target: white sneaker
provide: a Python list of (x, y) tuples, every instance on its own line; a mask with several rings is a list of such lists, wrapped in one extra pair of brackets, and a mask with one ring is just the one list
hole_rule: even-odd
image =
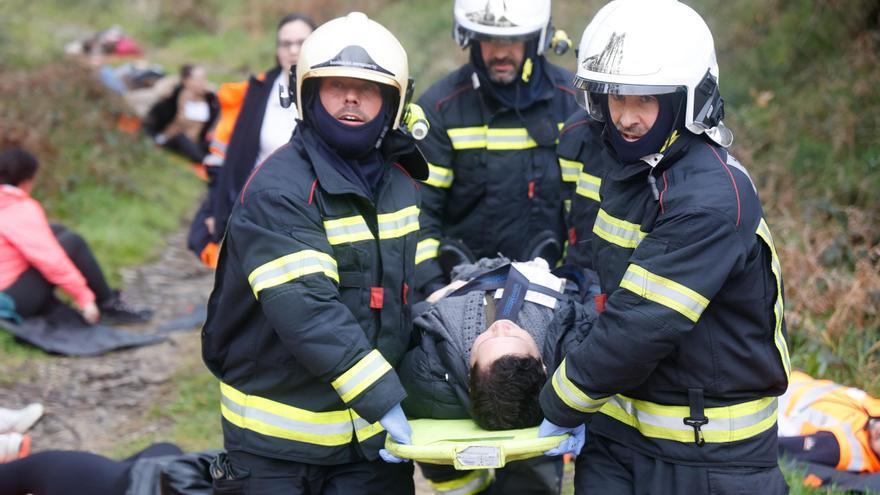
[(30, 447), (30, 436), (14, 433), (10, 433), (0, 434), (0, 463), (10, 462), (28, 455)]
[(16, 432), (20, 434), (24, 433), (36, 423), (44, 413), (44, 409), (42, 405), (37, 403), (33, 403), (20, 410), (16, 410), (0, 408), (0, 433)]

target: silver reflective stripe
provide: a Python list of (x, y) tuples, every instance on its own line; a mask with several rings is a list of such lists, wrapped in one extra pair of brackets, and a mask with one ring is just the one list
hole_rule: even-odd
[(865, 468), (865, 462), (861, 445), (853, 433), (849, 425), (843, 425), (841, 428), (846, 436), (849, 443), (851, 456), (850, 460), (847, 467), (847, 471), (853, 471), (858, 472)]
[(371, 352), (368, 356), (371, 361), (356, 373), (350, 376), (345, 376), (345, 383), (339, 385), (336, 389), (339, 396), (344, 397), (350, 392), (356, 388), (362, 386), (371, 373), (378, 371), (381, 368), (388, 366), (387, 363), (381, 355), (373, 355)]
[(254, 297), (259, 297), (260, 291), (274, 287), (298, 278), (315, 273), (321, 273), (339, 283), (339, 274), (336, 270), (336, 261), (326, 253), (308, 249), (297, 253), (286, 255), (258, 267), (248, 276), (248, 280), (254, 293)]
[(454, 180), (454, 172), (451, 168), (443, 167), (429, 163), (428, 165), (429, 171), (429, 177), (424, 182), (429, 185), (442, 188), (450, 188)]
[(727, 160), (727, 164), (735, 168), (743, 173), (748, 179), (755, 193), (757, 193), (757, 189), (750, 175), (745, 167), (732, 155), (728, 152)]
[(343, 219), (324, 221), (325, 230), (328, 241), (331, 245), (336, 245), (340, 244), (373, 239), (372, 233), (362, 216)]
[[(793, 405), (791, 408), (792, 413), (794, 414), (810, 407), (820, 398), (827, 393), (832, 392), (832, 391), (845, 388), (841, 385), (835, 383), (831, 383), (813, 389), (801, 395)], [(806, 384), (810, 382), (803, 382)]]
[(594, 412), (601, 408), (607, 401), (607, 397), (601, 399), (595, 400), (575, 388), (576, 387), (565, 375), (565, 360), (554, 374), (552, 380), (552, 385), (555, 391), (560, 395), (560, 399), (570, 407), (582, 412)]
[[(634, 284), (648, 293), (636, 293), (648, 299), (668, 307), (670, 306), (657, 298), (652, 296), (658, 295), (662, 298), (672, 301), (676, 304), (686, 308), (687, 311), (681, 312), (678, 308), (672, 307), (671, 308), (681, 313), (696, 322), (706, 306), (686, 295), (672, 288), (656, 282), (647, 277), (643, 276), (628, 269), (622, 280)], [(621, 283), (621, 287), (625, 284)]]
[(439, 252), (439, 240), (428, 238), (430, 239), (425, 239), (417, 243), (417, 246), (415, 258), (415, 264), (419, 264), (427, 260), (432, 259), (437, 257)]
[(388, 219), (383, 219), (384, 215), (379, 215), (379, 235), (380, 239), (385, 239), (399, 237), (411, 232), (418, 230), (419, 209), (415, 207), (411, 207), (397, 213), (402, 213), (406, 211), (403, 215)]
[(314, 435), (324, 436), (333, 435), (343, 435), (352, 433), (352, 425), (351, 421), (339, 423), (311, 423), (295, 420), (273, 414), (256, 408), (241, 406), (224, 395), (221, 395), (221, 401), (224, 406), (235, 414), (247, 420), (252, 419), (279, 428), (286, 430)]
[[(613, 396), (610, 401), (636, 420), (635, 425), (646, 425), (671, 430), (676, 430), (686, 432), (692, 432), (694, 427), (684, 424), (683, 417), (654, 414), (638, 408), (634, 403), (620, 396)], [(773, 400), (764, 408), (754, 413), (744, 416), (729, 418), (726, 421), (717, 417), (709, 419), (709, 422), (701, 427), (701, 431), (731, 431), (740, 430), (754, 426), (768, 418), (777, 414), (777, 401)]]
[(602, 209), (600, 209), (594, 224), (593, 231), (600, 237), (613, 244), (627, 248), (634, 249), (645, 236), (640, 230), (639, 226), (635, 224), (614, 218)]
[(578, 195), (592, 199), (596, 201), (600, 201), (600, 195), (601, 179), (585, 172), (581, 172), (578, 178), (576, 192)]
[(370, 423), (362, 418), (356, 416), (353, 420), (354, 427), (356, 430), (360, 430), (371, 426), (371, 423)]
[[(288, 262), (270, 270), (259, 274), (251, 280), (251, 285), (256, 292), (263, 282), (282, 276), (288, 273), (300, 273), (305, 272), (309, 273), (322, 272), (330, 272), (337, 273), (336, 265), (327, 260), (315, 257), (307, 257), (309, 258), (298, 259)], [(308, 270), (314, 267), (320, 267), (322, 270)], [(295, 275), (291, 278), (296, 278), (300, 275)]]

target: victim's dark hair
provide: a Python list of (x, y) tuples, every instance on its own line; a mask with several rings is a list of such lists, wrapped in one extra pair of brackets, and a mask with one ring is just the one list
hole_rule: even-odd
[(0, 152), (0, 184), (7, 184), (15, 186), (35, 177), (37, 171), (39, 166), (38, 161), (34, 155), (20, 148), (12, 148), (4, 151)]
[(471, 369), (469, 379), (469, 391), (473, 418), (477, 425), (486, 430), (500, 430), (525, 428), (539, 425), (543, 417), (539, 402), (539, 394), (547, 379), (547, 375), (541, 360), (535, 357), (519, 355), (506, 355), (496, 360), (486, 369), (481, 369), (475, 364)]

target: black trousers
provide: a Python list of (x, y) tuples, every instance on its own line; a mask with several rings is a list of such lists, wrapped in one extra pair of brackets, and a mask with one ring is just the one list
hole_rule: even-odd
[(169, 455), (178, 455), (183, 452), (175, 445), (166, 443), (152, 444), (146, 449), (122, 461), (118, 461), (87, 452), (79, 451), (46, 451), (33, 454), (23, 459), (0, 465), (0, 495), (17, 495), (31, 493), (42, 495), (123, 495), (128, 487), (130, 467), (139, 459)]
[[(85, 240), (78, 234), (69, 230), (62, 226), (52, 224), (51, 228), (57, 240), (69, 258), (86, 279), (87, 284), (96, 296), (96, 301), (99, 305), (113, 298), (116, 294), (109, 286), (97, 261)], [(52, 305), (58, 302), (54, 295), (55, 286), (45, 279), (39, 271), (32, 267), (22, 273), (14, 283), (3, 291), (14, 300), (17, 313), (24, 317), (28, 317), (48, 312)]]
[(715, 466), (695, 466), (672, 463), (648, 456), (599, 435), (590, 435), (587, 444), (576, 460), (575, 495), (645, 495), (649, 494), (682, 495), (710, 494), (715, 495), (749, 494), (780, 495), (788, 493), (788, 486), (778, 466), (770, 468)]
[(207, 154), (207, 147), (195, 143), (183, 133), (179, 133), (168, 139), (164, 146), (168, 149), (176, 153), (193, 162), (201, 163)]
[(366, 461), (339, 465), (323, 466), (267, 458), (240, 451), (228, 451), (229, 463), (236, 473), (236, 480), (214, 480), (214, 495), (230, 495), (235, 494), (258, 495), (282, 494), (287, 495), (414, 495), (413, 466), (411, 462), (397, 464), (389, 463), (379, 460), (371, 462)]
[[(502, 468), (494, 470), (494, 480), (488, 488), (478, 493), (482, 495), (558, 495), (561, 491), (562, 477), (564, 465), (562, 457), (553, 457), (542, 456), (520, 461), (514, 461), (507, 464)], [(420, 467), (424, 476), (430, 481), (436, 483), (446, 482), (466, 476), (473, 471), (456, 471), (452, 466), (425, 464), (420, 463)]]

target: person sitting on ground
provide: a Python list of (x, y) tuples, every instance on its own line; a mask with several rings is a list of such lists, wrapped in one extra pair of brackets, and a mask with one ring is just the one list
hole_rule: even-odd
[(42, 206), (30, 196), (39, 164), (33, 154), (18, 148), (0, 152), (0, 290), (13, 300), (16, 312), (24, 318), (48, 313), (58, 302), (54, 295), (54, 288), (59, 287), (67, 293), (79, 309), (87, 323), (93, 324), (103, 319), (119, 323), (148, 321), (152, 312), (132, 309), (121, 298), (119, 292), (110, 288), (97, 261), (83, 238), (62, 226), (49, 224)]
[(157, 144), (177, 153), (193, 162), (200, 163), (208, 153), (209, 147), (208, 134), (219, 114), (220, 106), (216, 95), (209, 90), (204, 68), (199, 65), (182, 65), (180, 72), (180, 83), (170, 96), (158, 102), (149, 112), (143, 123), (144, 128)]
[[(460, 265), (454, 269), (450, 293), (438, 300), (435, 292), (427, 301), (434, 304), (415, 317), (414, 323), (418, 344), (405, 355), (398, 373), (408, 394), (402, 405), (408, 418), (471, 419), (485, 430), (510, 430), (537, 426), (543, 418), (538, 399), (541, 390), (547, 380), (547, 368), (554, 369), (563, 358), (566, 350), (584, 337), (590, 330), (595, 314), (593, 307), (580, 304), (577, 298), (563, 294), (564, 281), (550, 273), (547, 263), (540, 258), (527, 263), (511, 263), (511, 268), (526, 278), (529, 284), (520, 309), (506, 319), (501, 318), (505, 305), (510, 303), (496, 290), (474, 285), (485, 272), (487, 277), (510, 262), (506, 258), (484, 259), (472, 265)], [(533, 459), (509, 463), (494, 474), (493, 493), (558, 493), (562, 464), (560, 458), (540, 457)], [(488, 472), (453, 471), (450, 466), (421, 465), (422, 471), (435, 488), (479, 484), (486, 490), (493, 482)], [(467, 285), (462, 282), (476, 278)]]
[(802, 372), (792, 371), (788, 389), (779, 400), (778, 432), (780, 453), (795, 460), (830, 466), (842, 471), (866, 473), (880, 473), (880, 399), (870, 396), (863, 390), (838, 384), (828, 380), (815, 379)]

